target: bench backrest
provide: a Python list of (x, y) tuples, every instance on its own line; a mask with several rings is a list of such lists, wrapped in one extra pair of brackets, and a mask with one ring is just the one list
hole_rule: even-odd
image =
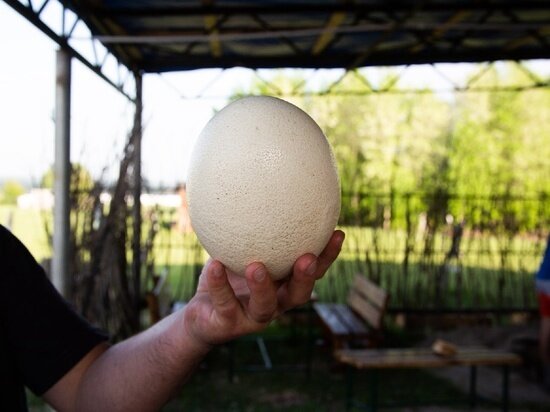
[(383, 323), (383, 317), (387, 307), (389, 296), (387, 292), (361, 274), (355, 275), (355, 277), (348, 296), (348, 305), (370, 325), (374, 329), (378, 330), (382, 329)]

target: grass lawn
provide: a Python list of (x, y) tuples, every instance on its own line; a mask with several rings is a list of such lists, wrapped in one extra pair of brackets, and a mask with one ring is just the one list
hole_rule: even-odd
[[(539, 265), (544, 246), (544, 239), (525, 235), (512, 237), (470, 233), (464, 236), (461, 246), (461, 258), (442, 269), (445, 253), (450, 249), (451, 237), (449, 231), (440, 231), (434, 238), (433, 253), (424, 255), (424, 235), (418, 231), (410, 237), (407, 254), (407, 233), (400, 229), (385, 230), (359, 227), (342, 227), (346, 234), (346, 241), (340, 257), (330, 269), (326, 277), (318, 283), (317, 291), (321, 300), (344, 301), (350, 280), (357, 273), (364, 273), (391, 293), (390, 307), (431, 309), (436, 308), (460, 309), (467, 308), (523, 307), (534, 308), (536, 304), (533, 286), (533, 276)], [(156, 237), (153, 252), (154, 266), (157, 273), (167, 272), (173, 295), (178, 299), (186, 300), (194, 293), (195, 275), (207, 258), (207, 254), (202, 248), (193, 233), (180, 233), (171, 226), (175, 214), (163, 213), (163, 223)], [(45, 231), (45, 222), (51, 223), (51, 213), (0, 206), (0, 224), (11, 224), (12, 230), (27, 246), (39, 261), (52, 254)], [(146, 234), (147, 223), (143, 225)]]
[(52, 217), (50, 212), (41, 212), (36, 210), (26, 209), (21, 209), (10, 206), (0, 205), (0, 224), (10, 227), (12, 231), (27, 247), (39, 263), (43, 258), (50, 257), (52, 253), (47, 237), (45, 226), (45, 221), (52, 222)]

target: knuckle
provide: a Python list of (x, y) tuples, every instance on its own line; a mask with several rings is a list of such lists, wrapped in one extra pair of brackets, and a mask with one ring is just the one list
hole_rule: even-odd
[(275, 313), (276, 308), (269, 306), (271, 307), (258, 309), (253, 313), (253, 320), (258, 323), (266, 323), (270, 322), (273, 318)]
[(293, 301), (294, 306), (300, 306), (305, 304), (309, 301), (311, 293), (311, 291), (309, 291), (309, 293), (304, 292), (306, 291), (301, 291), (301, 292), (295, 295)]
[(217, 305), (216, 305), (218, 313), (224, 317), (233, 318), (235, 313), (238, 309), (238, 305), (236, 301), (230, 297), (225, 298), (225, 299), (218, 301)]
[(270, 313), (259, 313), (254, 316), (254, 320), (258, 323), (266, 323), (270, 321), (272, 317), (272, 314)]

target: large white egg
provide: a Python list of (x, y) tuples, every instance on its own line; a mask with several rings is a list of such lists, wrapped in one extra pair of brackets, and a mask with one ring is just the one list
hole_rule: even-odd
[(261, 96), (243, 98), (231, 103), (215, 115), (203, 129), (194, 147), (188, 172), (187, 191), (189, 210), (192, 225), (200, 241), (208, 253), (235, 273), (243, 275), (247, 265), (256, 261), (263, 262), (274, 279), (280, 279), (289, 274), (296, 259), (306, 253), (319, 254), (328, 242), (337, 223), (340, 211), (340, 188), (336, 165), (330, 145), (319, 127), (312, 118), (296, 106), (277, 98)]

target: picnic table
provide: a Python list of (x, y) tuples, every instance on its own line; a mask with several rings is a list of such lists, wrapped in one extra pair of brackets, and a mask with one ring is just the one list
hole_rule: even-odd
[[(498, 366), (502, 368), (502, 392), (501, 403), (502, 411), (508, 411), (509, 391), (509, 370), (510, 366), (521, 364), (521, 358), (513, 353), (480, 347), (459, 347), (456, 353), (452, 356), (441, 356), (435, 353), (429, 348), (383, 349), (344, 349), (336, 351), (335, 358), (348, 366), (347, 383), (346, 407), (349, 411), (353, 406), (365, 407), (373, 412), (380, 406), (389, 406), (379, 404), (377, 397), (378, 373), (380, 369), (436, 368), (456, 366), (463, 366), (470, 367), (469, 397), (470, 407), (475, 407), (478, 398), (476, 389), (477, 371), (477, 366)], [(362, 403), (354, 400), (354, 374), (355, 370), (367, 370), (370, 374), (370, 383), (368, 404)], [(394, 404), (391, 406), (404, 406)]]

